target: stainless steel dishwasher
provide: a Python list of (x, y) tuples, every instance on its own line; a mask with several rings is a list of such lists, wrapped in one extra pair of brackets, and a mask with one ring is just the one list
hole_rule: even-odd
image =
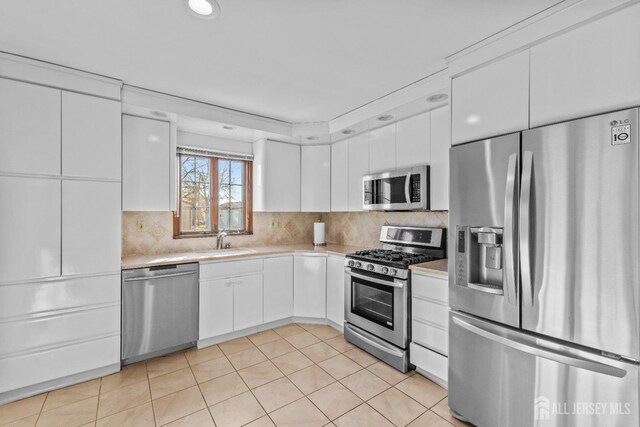
[(123, 295), (122, 318), (122, 362), (126, 364), (158, 356), (189, 347), (194, 345), (198, 338), (199, 274), (198, 263), (162, 266), (122, 271), (122, 291)]

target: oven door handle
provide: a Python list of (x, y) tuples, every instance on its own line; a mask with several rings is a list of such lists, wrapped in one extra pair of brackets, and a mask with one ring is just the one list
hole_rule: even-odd
[(347, 267), (344, 272), (349, 276), (363, 280), (366, 280), (380, 285), (403, 289), (405, 284), (401, 281), (395, 279), (391, 282), (356, 273), (352, 272)]

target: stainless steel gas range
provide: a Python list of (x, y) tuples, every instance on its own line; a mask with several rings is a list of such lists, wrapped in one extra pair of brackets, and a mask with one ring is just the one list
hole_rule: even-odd
[(384, 361), (404, 373), (409, 370), (409, 344), (411, 340), (411, 282), (410, 265), (446, 258), (446, 229), (436, 228), (393, 226), (382, 226), (380, 237), (381, 248), (362, 251), (346, 255), (345, 266), (345, 320), (344, 335), (346, 340)]

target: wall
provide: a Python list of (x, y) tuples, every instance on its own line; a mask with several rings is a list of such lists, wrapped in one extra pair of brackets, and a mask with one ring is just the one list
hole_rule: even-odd
[[(254, 213), (254, 234), (246, 236), (230, 236), (226, 239), (234, 247), (248, 247), (293, 244), (311, 244), (313, 236), (313, 223), (321, 218), (326, 224), (326, 241), (332, 243), (368, 247), (377, 247), (381, 225), (408, 225), (442, 227), (447, 227), (448, 211), (438, 212), (364, 212), (316, 213)], [(205, 238), (173, 239), (173, 218), (171, 212), (122, 212), (122, 227), (123, 231), (122, 256), (215, 250), (216, 237)]]
[(177, 136), (177, 146), (195, 147), (225, 152), (244, 154), (253, 154), (253, 144), (249, 142), (245, 142), (218, 137), (199, 134), (190, 132), (178, 131)]

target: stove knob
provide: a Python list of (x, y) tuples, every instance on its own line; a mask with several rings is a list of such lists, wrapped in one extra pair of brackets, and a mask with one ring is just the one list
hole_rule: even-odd
[(382, 271), (383, 274), (387, 274), (389, 269), (387, 268), (389, 267), (383, 267), (381, 271)]
[(355, 262), (355, 266), (356, 268), (360, 268), (362, 266), (361, 262), (357, 261), (359, 262)]
[(395, 268), (391, 268), (389, 272), (390, 275), (395, 276), (397, 274), (397, 270)]
[(348, 262), (348, 266), (353, 267), (355, 263), (353, 262), (355, 261), (351, 260), (349, 261)]
[(376, 270), (375, 269), (375, 266), (372, 264), (368, 264), (367, 266), (367, 270), (372, 271)]

